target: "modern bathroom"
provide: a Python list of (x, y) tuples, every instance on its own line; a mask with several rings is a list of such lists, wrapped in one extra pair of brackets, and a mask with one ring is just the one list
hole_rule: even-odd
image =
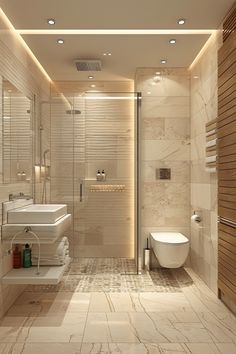
[(0, 0), (0, 130), (0, 192), (1, 214), (0, 243), (0, 354), (161, 354), (236, 354), (236, 176), (236, 0), (163, 1), (159, 0), (118, 2), (103, 0), (96, 3), (80, 0), (60, 1)]

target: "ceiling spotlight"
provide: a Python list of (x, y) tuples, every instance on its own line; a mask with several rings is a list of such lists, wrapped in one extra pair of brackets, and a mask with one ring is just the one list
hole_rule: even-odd
[(149, 95), (152, 93), (149, 91), (146, 93)]
[(94, 76), (90, 75), (89, 74), (88, 79), (94, 79)]
[(111, 53), (109, 51), (108, 56), (111, 56)]
[(198, 79), (199, 77), (195, 75), (196, 76), (193, 76), (194, 79)]
[(55, 19), (51, 18), (47, 20), (47, 23), (50, 25), (55, 25), (56, 22)]
[(154, 73), (157, 75), (160, 75), (162, 73), (158, 71), (159, 72)]
[(110, 52), (105, 52), (104, 51), (103, 56), (111, 56), (113, 54)]
[(57, 42), (59, 44), (64, 44), (64, 40), (62, 39), (58, 39)]
[(94, 88), (97, 86), (94, 84), (93, 84), (89, 87)]
[(166, 59), (162, 59), (161, 62), (161, 64), (166, 64), (167, 62), (167, 60)]
[(177, 21), (179, 25), (184, 25), (186, 21), (185, 19), (180, 19)]
[(107, 53), (103, 53), (103, 56), (107, 56)]
[(171, 44), (176, 44), (176, 39), (170, 39), (169, 42)]

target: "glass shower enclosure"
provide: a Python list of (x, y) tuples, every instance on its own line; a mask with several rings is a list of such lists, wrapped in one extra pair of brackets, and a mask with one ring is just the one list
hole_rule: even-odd
[(138, 215), (137, 211), (138, 197), (138, 168), (137, 163), (138, 147), (138, 115), (139, 95), (135, 93), (109, 92), (88, 92), (81, 94), (70, 93), (65, 90), (64, 94), (53, 93), (51, 99), (50, 129), (51, 171), (50, 189), (51, 203), (64, 203), (68, 205), (68, 212), (72, 214), (73, 223), (67, 234), (70, 241), (71, 257), (76, 258), (86, 257), (117, 258), (137, 258), (138, 253)]

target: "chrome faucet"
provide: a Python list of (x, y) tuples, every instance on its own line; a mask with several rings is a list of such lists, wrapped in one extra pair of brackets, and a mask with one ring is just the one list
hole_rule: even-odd
[(32, 198), (32, 196), (24, 194), (23, 192), (20, 192), (16, 194), (10, 193), (9, 196), (9, 201), (17, 200), (20, 199), (24, 199), (28, 200)]

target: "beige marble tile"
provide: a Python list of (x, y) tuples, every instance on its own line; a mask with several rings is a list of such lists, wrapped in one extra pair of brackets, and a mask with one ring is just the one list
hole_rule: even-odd
[(112, 342), (111, 338), (111, 334), (109, 328), (106, 313), (89, 313), (87, 319), (86, 325), (84, 333), (83, 342), (94, 343), (102, 342), (106, 343), (108, 342)]
[(147, 354), (171, 354), (176, 353), (174, 354), (183, 353), (189, 353), (185, 344), (175, 343), (157, 343), (159, 344), (151, 343), (145, 343), (145, 347), (147, 348)]
[(140, 342), (147, 343), (164, 343), (170, 341), (158, 330), (160, 329), (156, 327), (154, 322), (147, 313), (136, 313), (132, 312), (134, 313), (129, 313), (130, 321), (131, 324)]
[(135, 295), (137, 294), (125, 293), (111, 293), (108, 295), (113, 309), (116, 312), (134, 312), (142, 310), (141, 306), (139, 302)]
[(111, 341), (113, 342), (122, 343), (120, 342), (127, 343), (132, 343), (139, 342), (140, 340), (137, 332), (135, 327), (130, 321), (129, 315), (126, 313), (119, 313), (115, 312), (117, 313), (107, 313), (107, 317), (109, 329), (111, 334)]
[(230, 343), (216, 343), (216, 345), (218, 349), (221, 354), (235, 354), (236, 352), (236, 344)]
[(188, 311), (192, 311), (192, 309), (189, 302), (185, 296), (184, 294), (180, 293), (140, 293), (139, 295), (139, 299), (141, 304), (147, 313), (148, 312), (171, 312)]
[(90, 303), (89, 308), (89, 312), (107, 312), (114, 311), (114, 308), (112, 302), (111, 302), (109, 294), (105, 293), (93, 292), (95, 293), (91, 293)]
[(9, 345), (5, 345), (5, 347), (0, 345), (0, 353), (3, 354), (42, 354), (40, 353), (49, 354), (80, 354), (80, 351), (81, 343), (26, 343), (22, 344), (18, 343), (17, 344)]
[[(186, 346), (191, 354), (219, 354), (219, 352), (217, 348), (214, 344), (194, 343), (186, 343)], [(224, 353), (227, 354), (229, 353)]]
[[(133, 344), (127, 343), (83, 343), (81, 347), (81, 354), (96, 354), (105, 353), (114, 354), (118, 353), (123, 354), (147, 354), (147, 351), (143, 343), (131, 343)], [(158, 351), (154, 354), (159, 353)]]
[(142, 159), (145, 161), (162, 160), (166, 160), (184, 161), (189, 160), (190, 146), (188, 140), (175, 140), (146, 140), (143, 142)]
[(216, 342), (226, 342), (224, 343), (232, 342), (236, 342), (236, 320), (235, 316), (232, 315), (227, 313), (213, 313), (206, 312), (202, 313), (198, 313), (198, 315), (201, 321), (204, 326), (208, 331), (212, 337), (212, 339)]

